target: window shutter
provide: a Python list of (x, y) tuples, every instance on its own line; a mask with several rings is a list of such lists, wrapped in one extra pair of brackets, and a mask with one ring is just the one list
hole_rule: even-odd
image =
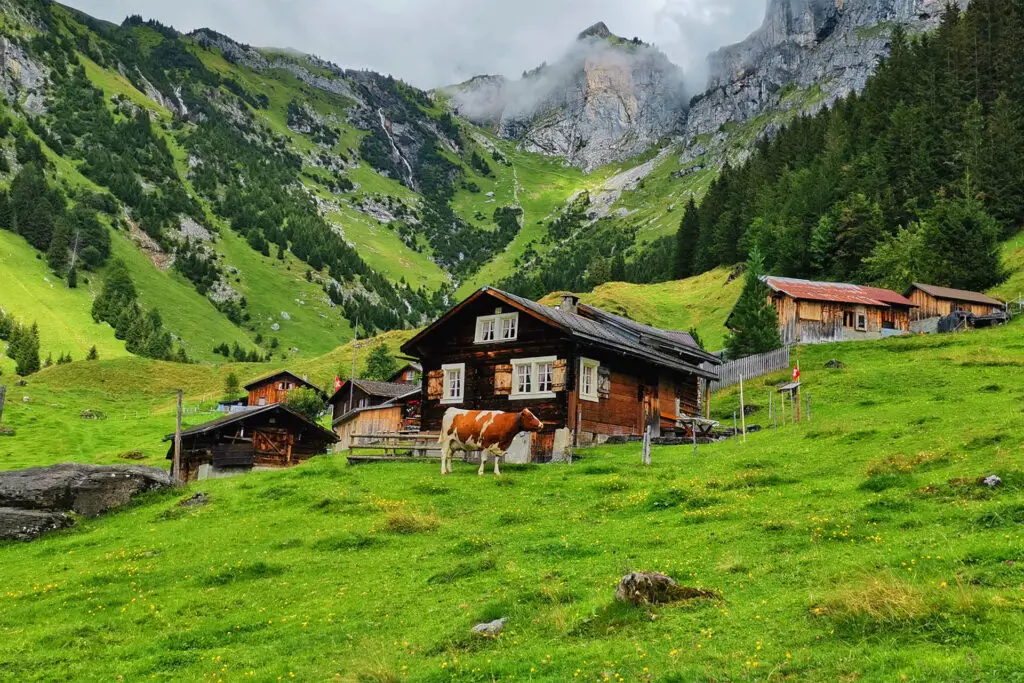
[(610, 368), (601, 365), (598, 369), (598, 393), (601, 398), (609, 398), (611, 393), (611, 375)]
[(565, 359), (558, 359), (553, 362), (552, 367), (552, 391), (559, 392), (566, 390), (566, 374), (567, 363)]
[(499, 396), (507, 396), (511, 394), (513, 371), (513, 366), (509, 364), (495, 366), (494, 373), (494, 395)]
[(427, 396), (428, 400), (441, 400), (443, 392), (443, 380), (444, 374), (442, 370), (435, 370), (427, 373)]

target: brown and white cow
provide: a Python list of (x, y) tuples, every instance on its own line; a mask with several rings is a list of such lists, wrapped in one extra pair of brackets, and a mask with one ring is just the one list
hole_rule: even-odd
[(494, 474), (500, 476), (499, 459), (504, 457), (514, 438), (521, 432), (539, 432), (544, 424), (527, 408), (515, 414), (492, 410), (477, 411), (449, 408), (443, 417), (441, 434), (439, 440), (441, 447), (441, 473), (444, 475), (452, 472), (452, 458), (454, 451), (481, 451), (481, 459), (478, 474), (483, 476), (488, 452), (494, 457)]

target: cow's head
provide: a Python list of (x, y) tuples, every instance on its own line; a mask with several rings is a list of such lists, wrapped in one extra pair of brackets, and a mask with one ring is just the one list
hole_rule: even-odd
[(519, 414), (519, 425), (521, 430), (529, 432), (539, 432), (544, 426), (542, 422), (528, 409), (524, 409)]

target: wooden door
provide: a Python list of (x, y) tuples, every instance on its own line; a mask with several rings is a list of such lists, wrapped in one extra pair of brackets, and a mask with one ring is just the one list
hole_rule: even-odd
[(253, 432), (253, 447), (257, 462), (264, 464), (270, 464), (287, 465), (291, 463), (292, 443), (291, 433), (284, 429), (265, 429)]

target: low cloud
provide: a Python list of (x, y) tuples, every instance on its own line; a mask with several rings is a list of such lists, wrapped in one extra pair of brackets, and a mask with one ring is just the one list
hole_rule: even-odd
[(552, 63), (564, 54), (578, 32), (598, 21), (604, 21), (614, 33), (656, 43), (673, 61), (703, 82), (705, 55), (719, 46), (740, 40), (760, 24), (767, 0), (524, 0), (493, 2), (474, 0), (309, 0), (300, 3), (283, 0), (180, 0), (172, 4), (158, 0), (70, 0), (75, 7), (106, 20), (120, 22), (127, 14), (140, 14), (185, 31), (207, 26), (245, 43), (261, 46), (288, 47), (318, 55), (348, 68), (367, 68), (399, 77), (425, 89), (460, 82), (479, 74), (501, 74), (513, 78), (545, 61)]

